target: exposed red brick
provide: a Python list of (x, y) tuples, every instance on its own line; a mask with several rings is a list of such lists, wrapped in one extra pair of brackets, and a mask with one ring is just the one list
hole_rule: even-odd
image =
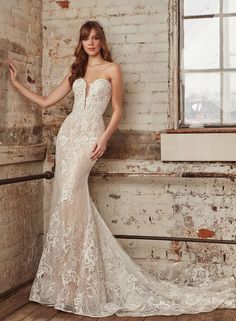
[(48, 54), (49, 57), (55, 57), (55, 50), (53, 49), (49, 49)]
[(181, 247), (181, 246), (179, 242), (180, 241), (172, 241), (171, 247), (174, 252), (175, 252), (180, 259), (181, 255), (181, 251), (180, 253)]
[(34, 84), (35, 82), (34, 78), (33, 80), (28, 74), (27, 80), (30, 84)]
[(71, 38), (66, 38), (68, 39), (62, 40), (67, 44), (69, 44), (71, 42)]
[(63, 0), (65, 1), (59, 1), (55, 2), (59, 4), (58, 5), (63, 9), (65, 9), (69, 8), (69, 1), (67, 0)]
[(200, 229), (199, 228), (198, 233), (199, 238), (209, 238), (215, 236), (215, 232), (207, 229)]

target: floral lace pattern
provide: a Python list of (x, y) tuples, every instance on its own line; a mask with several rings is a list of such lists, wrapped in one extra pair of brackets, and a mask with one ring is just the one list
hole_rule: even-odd
[[(88, 183), (88, 175), (95, 162), (89, 158), (93, 146), (104, 130), (103, 114), (111, 98), (111, 85), (107, 79), (96, 79), (89, 87), (89, 91), (86, 98), (86, 82), (81, 77), (72, 84), (75, 98), (72, 112), (64, 121), (58, 133), (56, 144), (56, 165), (50, 209), (50, 220), (43, 251), (32, 287), (29, 299), (59, 310), (87, 316), (100, 317), (112, 315), (125, 316), (176, 315), (184, 313), (197, 313), (205, 311), (210, 311), (218, 307), (235, 308), (235, 278), (223, 279), (215, 283), (209, 282), (204, 282), (204, 287), (196, 283), (190, 285), (177, 284), (172, 280), (156, 279), (134, 262), (114, 237), (99, 213), (89, 194)], [(202, 275), (197, 270), (193, 268), (195, 275)]]

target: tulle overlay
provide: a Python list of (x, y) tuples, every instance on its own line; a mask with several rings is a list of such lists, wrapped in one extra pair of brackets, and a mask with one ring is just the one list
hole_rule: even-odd
[(89, 194), (88, 183), (88, 176), (96, 161), (90, 159), (92, 148), (105, 129), (103, 114), (111, 98), (111, 83), (105, 79), (98, 79), (90, 84), (88, 94), (86, 95), (87, 84), (83, 78), (79, 78), (73, 83), (74, 101), (73, 110), (67, 117), (60, 128), (56, 142), (56, 165), (50, 209), (50, 217), (48, 230), (42, 255), (39, 264), (37, 273), (32, 286), (29, 299), (57, 309), (76, 314), (97, 317), (102, 317), (111, 315), (126, 316), (175, 315), (186, 313), (196, 313), (210, 311), (216, 308), (235, 308), (235, 281), (233, 277), (191, 286), (157, 279), (132, 260), (111, 232), (97, 210)]

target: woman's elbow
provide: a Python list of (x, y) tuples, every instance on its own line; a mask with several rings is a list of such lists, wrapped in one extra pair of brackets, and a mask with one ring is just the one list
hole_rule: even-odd
[(51, 106), (53, 104), (50, 104), (50, 103), (47, 98), (48, 97), (43, 97), (42, 101), (40, 102), (40, 106), (44, 109), (45, 109)]

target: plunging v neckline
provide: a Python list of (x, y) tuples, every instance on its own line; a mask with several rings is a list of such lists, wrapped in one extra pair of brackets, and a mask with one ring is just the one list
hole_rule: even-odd
[(82, 79), (84, 81), (85, 85), (85, 100), (87, 100), (87, 97), (88, 99), (90, 93), (90, 89), (91, 85), (92, 85), (97, 81), (99, 80), (106, 81), (110, 84), (111, 87), (111, 83), (108, 79), (104, 78), (98, 78), (89, 83), (87, 83), (87, 81), (82, 77), (79, 78)]

